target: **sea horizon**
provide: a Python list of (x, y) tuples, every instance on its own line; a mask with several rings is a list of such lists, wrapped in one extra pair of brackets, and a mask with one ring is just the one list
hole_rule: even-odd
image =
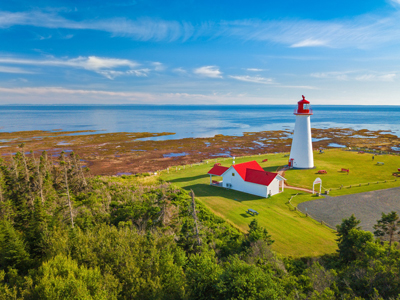
[[(293, 130), (295, 121), (294, 111), (297, 105), (153, 105), (149, 104), (109, 105), (38, 105), (0, 105), (0, 132), (9, 132), (39, 130), (49, 131), (56, 130), (71, 131), (92, 130), (96, 133), (107, 132), (174, 132), (174, 135), (157, 137), (157, 139), (176, 139), (192, 137), (210, 137), (217, 134), (230, 135), (241, 135), (245, 132), (255, 132), (277, 130)], [(372, 105), (312, 105), (313, 111), (311, 118), (311, 127), (316, 128), (345, 128), (390, 131), (399, 136), (400, 132), (398, 122), (400, 118), (400, 106)]]

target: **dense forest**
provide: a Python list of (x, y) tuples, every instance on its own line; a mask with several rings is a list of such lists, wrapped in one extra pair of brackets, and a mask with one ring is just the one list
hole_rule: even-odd
[(399, 230), (399, 216), (395, 213), (386, 215), (377, 223), (375, 234), (360, 230), (358, 220), (353, 216), (345, 220), (337, 228), (338, 252), (321, 257), (295, 258), (281, 256), (270, 249), (273, 240), (266, 229), (259, 226), (256, 218), (251, 221), (247, 234), (243, 234), (195, 200), (194, 193), (182, 190), (147, 174), (117, 177), (92, 177), (74, 153), (61, 153), (59, 157), (50, 157), (44, 152), (39, 156), (25, 151), (21, 144), (21, 151), (8, 159), (0, 161), (0, 299), (297, 299), (400, 299), (400, 250), (395, 240)]

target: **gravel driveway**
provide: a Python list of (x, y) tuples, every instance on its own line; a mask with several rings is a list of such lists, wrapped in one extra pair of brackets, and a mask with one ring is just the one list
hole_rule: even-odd
[(387, 213), (393, 211), (397, 211), (400, 215), (400, 187), (388, 189), (343, 196), (332, 197), (328, 196), (324, 199), (317, 200), (300, 203), (298, 207), (302, 212), (306, 212), (318, 220), (322, 220), (329, 225), (334, 227), (342, 222), (342, 219), (347, 218), (354, 214), (356, 218), (361, 220), (360, 226), (361, 226), (363, 230), (374, 232), (373, 227), (382, 216), (382, 212)]

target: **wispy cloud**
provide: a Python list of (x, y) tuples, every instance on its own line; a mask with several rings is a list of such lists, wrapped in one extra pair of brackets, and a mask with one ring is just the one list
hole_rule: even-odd
[[(109, 79), (113, 79), (118, 76), (127, 75), (131, 75), (143, 77), (148, 75), (151, 69), (145, 68), (138, 69), (139, 64), (131, 60), (112, 58), (108, 58), (92, 56), (84, 57), (80, 56), (80, 57), (69, 59), (59, 59), (53, 58), (41, 60), (25, 59), (9, 57), (0, 57), (0, 63), (7, 64), (40, 66), (63, 67), (69, 67), (83, 69), (95, 72), (104, 76)], [(156, 63), (155, 69), (163, 67), (161, 63)]]
[(257, 83), (266, 84), (273, 84), (274, 82), (275, 81), (271, 78), (266, 78), (259, 76), (249, 76), (245, 75), (243, 76), (228, 76), (231, 78), (241, 81)]
[[(235, 38), (246, 41), (262, 41), (282, 44), (291, 47), (329, 47), (338, 48), (353, 47), (358, 48), (371, 47), (388, 43), (399, 43), (398, 37), (400, 34), (399, 11), (384, 16), (367, 14), (350, 19), (342, 19), (324, 21), (291, 19), (264, 21), (256, 20), (247, 20), (211, 22), (204, 22), (200, 24), (193, 24), (188, 22), (168, 21), (158, 19), (144, 18), (133, 20), (125, 18), (118, 18), (75, 21), (62, 16), (54, 12), (31, 11), (27, 12), (14, 12), (0, 11), (0, 28), (5, 28), (17, 25), (22, 25), (49, 28), (63, 28), (77, 30), (96, 30), (110, 33), (114, 36), (124, 36), (143, 41), (170, 41), (194, 39), (201, 37)], [(398, 3), (400, 0), (392, 0), (393, 3)]]
[(174, 73), (183, 74), (187, 74), (187, 71), (181, 67), (177, 68), (176, 68), (172, 70)]
[(199, 75), (203, 77), (216, 78), (222, 78), (222, 73), (217, 66), (204, 66), (194, 70), (193, 73)]
[(160, 62), (153, 62), (151, 63), (154, 68), (155, 71), (164, 71), (166, 69), (165, 65)]
[(349, 74), (352, 73), (354, 73), (354, 71), (347, 71), (343, 72), (326, 72), (314, 73), (310, 74), (311, 77), (318, 78), (327, 78), (339, 80), (346, 80), (349, 78)]
[(385, 81), (390, 82), (395, 80), (396, 74), (395, 72), (383, 73), (374, 72), (358, 71), (346, 71), (342, 72), (328, 72), (314, 73), (310, 74), (311, 77), (325, 79), (334, 79), (342, 81), (345, 80), (369, 81)]
[(0, 73), (6, 73), (23, 74), (33, 74), (36, 72), (33, 72), (16, 67), (12, 67), (0, 66)]
[(388, 0), (389, 3), (396, 7), (398, 7), (400, 4), (400, 0)]
[[(179, 93), (154, 93), (123, 91), (112, 91), (84, 89), (72, 89), (61, 87), (24, 87), (12, 88), (0, 86), (0, 92), (2, 95), (2, 103), (50, 103), (55, 104), (80, 103), (149, 103), (158, 104), (162, 103), (177, 104), (197, 103), (220, 104), (242, 104), (245, 100), (249, 103), (260, 104), (265, 103), (266, 97), (249, 96), (245, 94), (221, 94), (217, 93), (209, 94)], [(53, 101), (57, 98), (57, 102)]]
[(291, 48), (308, 47), (323, 46), (327, 46), (328, 44), (328, 42), (320, 40), (316, 40), (312, 39), (309, 38), (299, 42), (295, 43), (290, 46)]
[(95, 30), (108, 32), (118, 36), (126, 36), (135, 38), (135, 39), (144, 41), (151, 40), (159, 41), (163, 40), (172, 41), (179, 39), (183, 39), (192, 35), (193, 29), (192, 25), (184, 22), (157, 20), (146, 18), (135, 20), (131, 20), (124, 18), (118, 18), (98, 20), (90, 20), (78, 21), (70, 20), (54, 13), (47, 13), (38, 11), (22, 12), (12, 12), (0, 11), (0, 28), (6, 28), (17, 25), (24, 25), (48, 28), (62, 28), (78, 30)]
[(264, 71), (264, 69), (252, 68), (248, 68), (245, 70), (252, 72), (259, 72)]
[(391, 82), (395, 80), (396, 74), (394, 73), (391, 73), (387, 74), (380, 75), (374, 74), (366, 74), (358, 76), (355, 79), (359, 81), (382, 81)]

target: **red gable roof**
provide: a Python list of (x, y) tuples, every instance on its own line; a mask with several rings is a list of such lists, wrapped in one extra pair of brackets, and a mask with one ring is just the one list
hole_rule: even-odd
[(228, 167), (225, 167), (215, 164), (213, 168), (207, 173), (211, 175), (221, 176), (225, 171), (229, 169)]
[(248, 169), (246, 174), (246, 178), (245, 181), (268, 186), (278, 174), (276, 173), (262, 171), (250, 169)]
[[(248, 162), (234, 165), (232, 167), (237, 171), (244, 181), (262, 185), (268, 186), (278, 174), (276, 173), (268, 172), (264, 171), (260, 165), (255, 161)], [(207, 174), (213, 175), (220, 176), (230, 168), (215, 164), (213, 168)]]
[(249, 162), (243, 163), (235, 165), (233, 165), (236, 171), (237, 171), (244, 181), (268, 186), (272, 181), (278, 174), (276, 173), (268, 172), (264, 171), (260, 165), (255, 161), (251, 161)]
[(247, 171), (249, 169), (257, 170), (261, 171), (265, 172), (264, 171), (260, 165), (255, 161), (251, 161), (249, 162), (244, 163), (233, 165), (233, 166), (242, 178), (244, 180), (245, 180)]

